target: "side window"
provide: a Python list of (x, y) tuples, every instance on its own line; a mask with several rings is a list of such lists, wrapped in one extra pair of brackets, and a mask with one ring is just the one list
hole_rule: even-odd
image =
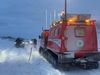
[(55, 36), (59, 35), (60, 33), (60, 28), (57, 28), (55, 31)]
[(52, 29), (50, 32), (51, 36), (54, 36), (55, 34), (55, 29)]
[(43, 33), (41, 33), (41, 39), (43, 39)]

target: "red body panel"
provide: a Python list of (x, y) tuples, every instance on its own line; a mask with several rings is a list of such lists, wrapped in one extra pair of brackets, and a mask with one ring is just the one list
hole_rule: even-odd
[[(76, 23), (74, 24), (69, 24), (66, 22), (61, 23), (63, 24), (58, 24), (57, 26), (53, 27), (48, 30), (49, 35), (48, 36), (48, 43), (47, 48), (51, 50), (55, 53), (59, 53), (70, 52), (74, 52), (76, 57), (83, 57), (86, 53), (97, 52), (97, 37), (95, 24), (93, 21), (93, 23), (89, 25)], [(78, 36), (74, 35), (76, 34), (75, 28), (83, 28), (81, 27), (85, 28), (85, 35), (83, 36)], [(44, 39), (42, 39), (41, 42), (41, 46), (44, 47)]]

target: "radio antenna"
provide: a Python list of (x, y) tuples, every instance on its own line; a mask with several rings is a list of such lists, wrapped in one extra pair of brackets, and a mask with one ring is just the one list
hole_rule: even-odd
[(52, 22), (52, 16), (50, 12), (50, 25)]
[(67, 18), (67, 0), (65, 0), (65, 21)]
[(48, 13), (46, 8), (45, 14), (46, 18), (45, 16), (46, 22), (45, 20), (46, 24), (46, 27), (47, 29), (48, 19), (47, 15)]
[(54, 22), (56, 19), (56, 11), (54, 9)]

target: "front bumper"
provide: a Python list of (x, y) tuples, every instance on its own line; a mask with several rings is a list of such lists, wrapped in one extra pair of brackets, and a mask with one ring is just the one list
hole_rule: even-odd
[(67, 63), (74, 62), (75, 56), (76, 55), (72, 52), (67, 52), (65, 53), (64, 53), (60, 54), (62, 53), (58, 54), (58, 62), (61, 63)]
[(89, 62), (87, 61), (91, 62), (100, 61), (100, 52), (88, 53), (86, 53), (84, 57), (80, 57), (79, 59), (79, 57), (77, 58), (75, 57), (75, 53), (71, 52), (65, 52), (67, 53), (59, 54), (58, 55), (58, 62), (61, 63), (69, 63), (82, 62)]

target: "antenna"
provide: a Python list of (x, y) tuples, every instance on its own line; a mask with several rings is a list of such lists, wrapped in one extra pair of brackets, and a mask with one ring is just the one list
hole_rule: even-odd
[(54, 22), (56, 19), (56, 11), (54, 9)]
[(67, 0), (65, 0), (65, 21), (67, 18)]
[(47, 15), (48, 13), (46, 8), (45, 14), (46, 18), (45, 16), (46, 22), (46, 27), (47, 29), (48, 20), (46, 19), (48, 19)]
[(42, 26), (42, 32), (44, 30)]
[(57, 13), (57, 15), (58, 21), (61, 17), (60, 13)]
[(50, 25), (52, 22), (52, 16), (50, 12)]
[(54, 9), (53, 14), (53, 24), (56, 20), (56, 11)]

